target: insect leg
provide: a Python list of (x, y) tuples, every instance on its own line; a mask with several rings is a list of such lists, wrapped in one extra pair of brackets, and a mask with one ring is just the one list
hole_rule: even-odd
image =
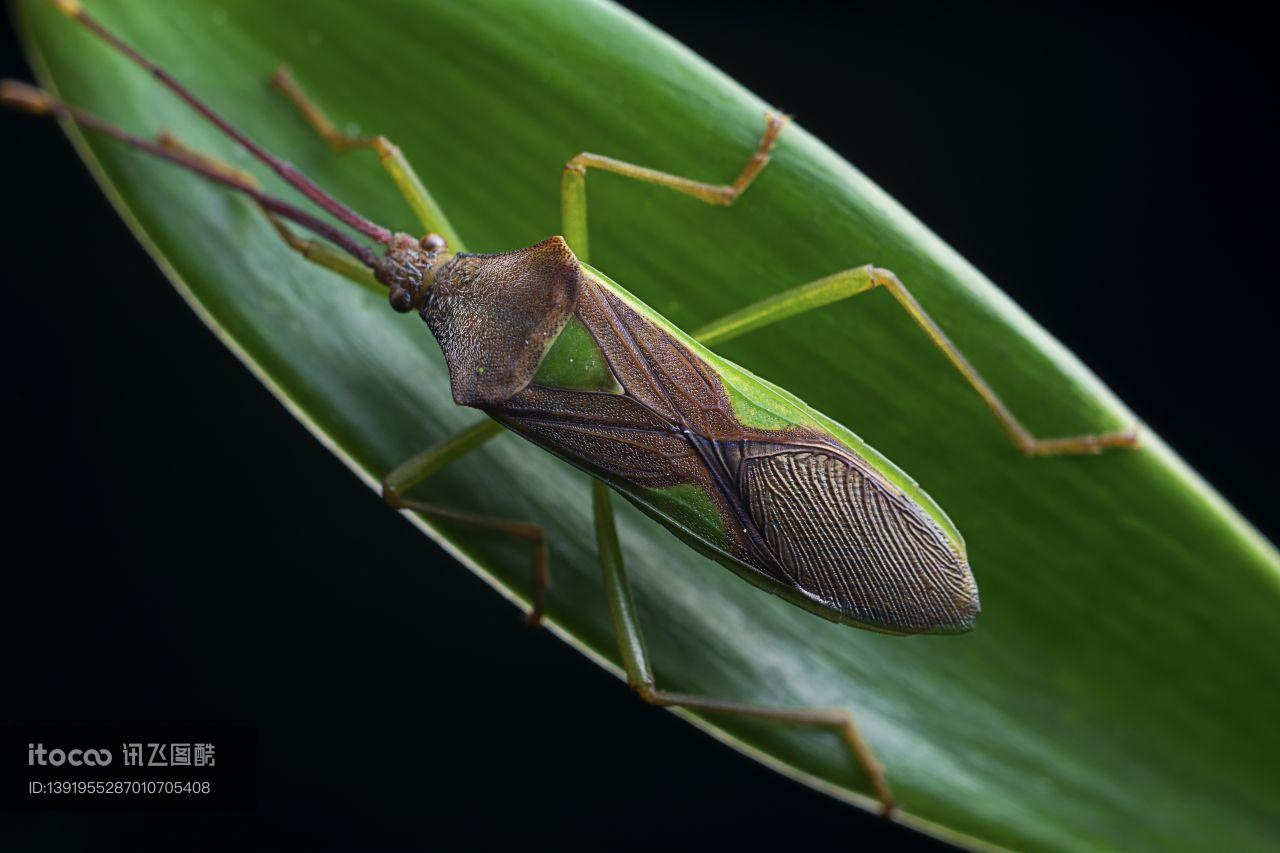
[[(266, 207), (261, 208), (282, 240), (306, 259), (338, 274), (380, 296), (385, 296), (386, 287), (376, 280), (371, 269), (348, 255), (333, 248), (326, 243), (300, 236), (291, 229), (282, 218)], [(256, 178), (247, 172), (189, 147), (167, 132), (157, 136), (157, 143), (163, 148), (189, 161), (202, 163), (210, 170), (224, 175), (231, 181), (257, 188), (261, 187)]]
[(883, 815), (890, 818), (895, 810), (892, 796), (881, 765), (857, 729), (849, 713), (838, 709), (792, 708), (770, 707), (670, 692), (658, 689), (643, 640), (618, 540), (608, 487), (600, 481), (592, 481), (593, 506), (597, 539), (608, 605), (628, 683), (645, 702), (662, 707), (677, 707), (704, 714), (729, 714), (776, 722), (801, 727), (825, 729), (837, 733), (852, 757), (869, 778)]
[(580, 153), (565, 164), (562, 177), (561, 202), (564, 237), (572, 250), (582, 259), (589, 259), (587, 221), (586, 172), (593, 168), (665, 187), (711, 204), (727, 206), (733, 203), (751, 184), (768, 163), (771, 149), (790, 118), (786, 115), (769, 113), (766, 117), (766, 127), (756, 151), (734, 180), (727, 184), (710, 184), (588, 152)]
[(268, 195), (262, 191), (256, 181), (246, 180), (244, 171), (224, 166), (203, 155), (196, 155), (170, 141), (148, 139), (131, 133), (95, 115), (60, 101), (38, 87), (12, 80), (0, 80), (0, 107), (15, 109), (33, 114), (67, 119), (82, 127), (116, 140), (132, 148), (250, 197), (262, 208), (279, 219), (285, 219), (303, 226), (345, 252), (362, 265), (372, 269), (377, 265), (377, 257), (371, 250), (322, 220), (284, 200)]
[(839, 272), (768, 297), (723, 317), (697, 330), (693, 336), (704, 345), (713, 346), (804, 312), (819, 308), (864, 292), (874, 287), (871, 267), (863, 266)]
[(452, 522), (514, 536), (527, 540), (532, 546), (533, 586), (530, 609), (526, 617), (528, 624), (536, 626), (540, 623), (545, 603), (546, 591), (550, 584), (549, 555), (545, 530), (537, 524), (485, 516), (404, 497), (405, 493), (453, 462), (479, 447), (504, 430), (500, 424), (487, 418), (422, 452), (396, 467), (382, 479), (383, 498), (391, 507), (420, 513), (430, 518)]
[(328, 213), (358, 232), (382, 244), (389, 244), (394, 236), (390, 230), (360, 215), (320, 187), (289, 163), (258, 145), (170, 74), (117, 36), (84, 10), (79, 0), (53, 0), (53, 5), (98, 39), (144, 70), (183, 101), (223, 134), (237, 143), (256, 159), (269, 167), (288, 183)]
[(888, 270), (868, 265), (846, 270), (766, 298), (726, 316), (695, 332), (695, 338), (707, 345), (718, 344), (798, 314), (882, 287), (888, 290), (983, 400), (1018, 449), (1028, 456), (1078, 454), (1097, 454), (1108, 448), (1136, 448), (1140, 442), (1136, 428), (1103, 433), (1042, 439), (1034, 436), (1017, 418), (987, 382), (924, 309), (895, 274)]
[(339, 130), (328, 116), (300, 85), (287, 65), (281, 64), (270, 78), (270, 84), (284, 95), (297, 109), (301, 116), (328, 144), (336, 153), (363, 148), (376, 150), (382, 166), (390, 175), (399, 190), (427, 232), (439, 234), (454, 251), (462, 251), (464, 247), (439, 204), (435, 201), (399, 147), (383, 136), (362, 137), (345, 134)]

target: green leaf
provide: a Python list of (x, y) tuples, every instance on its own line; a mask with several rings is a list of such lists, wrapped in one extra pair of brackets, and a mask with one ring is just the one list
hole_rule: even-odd
[[(659, 683), (670, 689), (777, 705), (850, 708), (887, 770), (908, 822), (961, 843), (1046, 848), (1261, 848), (1275, 839), (1280, 730), (1274, 678), (1280, 670), (1280, 562), (1275, 551), (1149, 431), (1142, 452), (1028, 461), (1014, 452), (986, 408), (884, 293), (807, 314), (724, 346), (723, 353), (851, 426), (920, 481), (964, 532), (985, 610), (971, 635), (902, 640), (829, 624), (745, 585), (618, 501), (622, 540)], [(712, 181), (733, 175), (758, 138), (766, 105), (641, 21), (602, 2), (466, 2), (117, 2), (91, 8), (264, 143), (388, 227), (414, 230), (411, 214), (369, 156), (334, 157), (261, 82), (283, 59), (340, 123), (400, 143), (475, 252), (523, 247), (558, 231), (559, 165), (584, 148)], [(591, 177), (593, 263), (686, 329), (783, 288), (868, 260), (894, 269), (1037, 435), (1127, 427), (1133, 419), (1086, 369), (978, 273), (874, 185), (798, 126), (788, 129), (759, 184), (729, 211), (607, 176)], [(416, 318), (395, 316), (379, 298), (307, 265), (283, 248), (251, 204), (108, 141), (76, 136), (84, 154), (150, 251), (202, 317), (307, 425), (369, 484), (396, 463), (478, 417), (452, 405), (439, 350)], [(549, 610), (557, 633), (600, 662), (617, 663), (592, 537), (588, 483), (578, 473), (510, 435), (442, 473), (436, 493), (469, 510), (537, 521), (549, 527), (555, 578)], [(198, 148), (264, 174), (168, 93), (43, 4), (22, 4), (19, 10), (42, 80), (72, 101), (137, 131), (169, 130)], [(830, 735), (720, 718), (694, 721), (764, 762), (832, 794), (867, 804), (867, 786)], [(508, 596), (521, 597), (530, 582), (525, 554), (454, 528), (425, 529)]]

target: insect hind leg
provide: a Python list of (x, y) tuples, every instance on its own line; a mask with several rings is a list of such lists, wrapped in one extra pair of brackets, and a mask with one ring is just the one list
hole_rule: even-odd
[(693, 336), (706, 345), (713, 346), (764, 328), (794, 316), (881, 288), (887, 290), (926, 336), (981, 398), (1017, 449), (1027, 456), (1098, 454), (1107, 449), (1137, 449), (1141, 443), (1137, 427), (1113, 431), (1062, 437), (1038, 438), (1026, 427), (893, 272), (869, 264), (848, 269), (773, 295), (738, 310), (696, 331)]
[(666, 691), (658, 688), (641, 634), (639, 623), (623, 561), (607, 485), (593, 480), (593, 506), (597, 538), (606, 595), (623, 665), (629, 685), (644, 702), (662, 707), (681, 708), (701, 714), (727, 714), (807, 728), (825, 729), (838, 735), (851, 757), (868, 777), (883, 816), (892, 817), (895, 811), (894, 801), (882, 766), (856, 727), (850, 713), (839, 709), (791, 708), (771, 707)]

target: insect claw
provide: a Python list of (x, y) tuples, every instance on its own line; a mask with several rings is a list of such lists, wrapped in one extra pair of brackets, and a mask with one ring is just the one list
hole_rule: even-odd
[(772, 143), (781, 133), (786, 126), (793, 121), (793, 116), (787, 113), (770, 111), (766, 113), (766, 138), (765, 145), (772, 148)]
[(25, 83), (8, 79), (0, 81), (0, 104), (8, 107), (25, 111), (37, 115), (46, 115), (52, 110), (53, 101), (50, 96), (43, 90)]
[(1113, 441), (1108, 446), (1137, 450), (1142, 448), (1141, 432), (1139, 427), (1135, 425), (1114, 435)]
[(290, 66), (285, 62), (280, 62), (276, 67), (268, 79), (269, 83), (278, 88), (289, 85), (293, 83), (293, 77)]

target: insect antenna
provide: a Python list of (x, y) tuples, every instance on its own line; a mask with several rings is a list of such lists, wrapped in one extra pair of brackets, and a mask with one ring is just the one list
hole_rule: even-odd
[(77, 0), (51, 0), (55, 6), (99, 38), (148, 72), (223, 133), (242, 146), (253, 156), (269, 167), (288, 183), (330, 214), (355, 230), (382, 244), (390, 244), (393, 235), (390, 230), (371, 221), (357, 213), (321, 188), (291, 164), (260, 147), (164, 70), (118, 37), (85, 11)]
[(23, 110), (34, 114), (68, 118), (80, 125), (120, 141), (132, 147), (186, 169), (212, 181), (247, 195), (265, 209), (306, 228), (345, 251), (370, 268), (375, 268), (378, 259), (374, 252), (329, 224), (287, 202), (269, 195), (225, 169), (219, 169), (200, 157), (130, 133), (88, 112), (61, 102), (39, 88), (11, 80), (1, 80), (0, 85), (0, 105)]

